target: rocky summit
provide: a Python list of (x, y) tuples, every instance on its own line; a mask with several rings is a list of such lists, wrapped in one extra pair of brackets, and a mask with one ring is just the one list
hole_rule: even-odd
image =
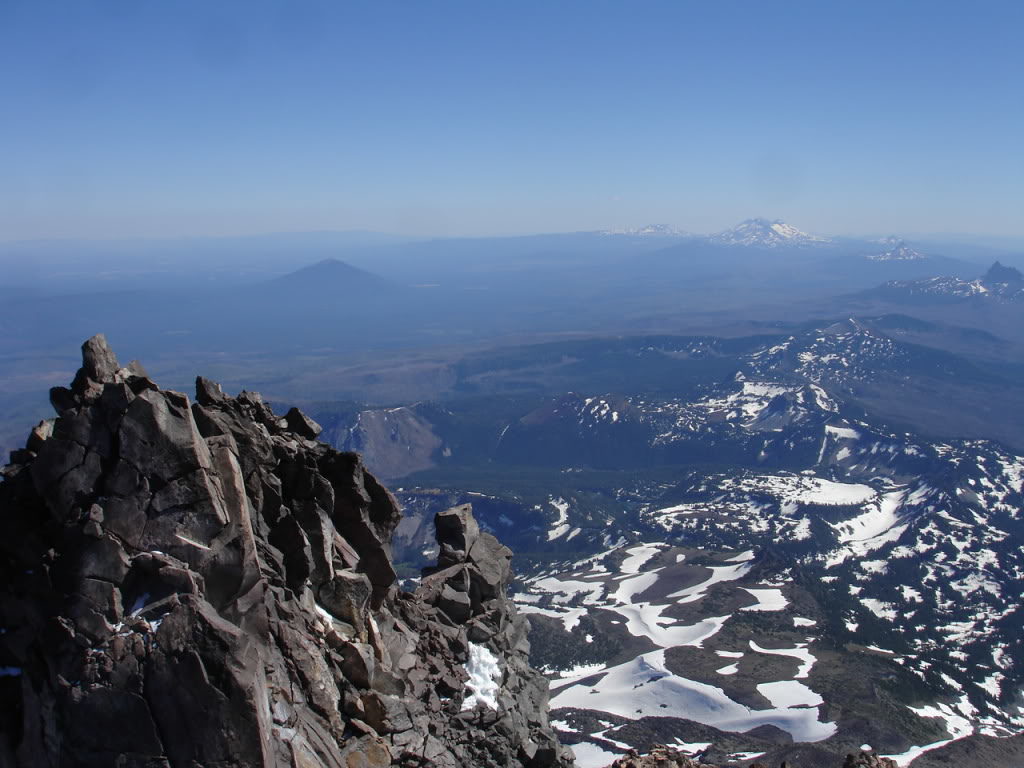
[(197, 379), (195, 399), (158, 387), (136, 362), (122, 368), (101, 335), (83, 345), (83, 365), (70, 387), (50, 391), (57, 418), (40, 423), (3, 471), (0, 508), (0, 766), (162, 768), (285, 766), (296, 768), (362, 768), (370, 766), (568, 766), (573, 760), (547, 723), (547, 682), (528, 665), (527, 623), (505, 596), (511, 552), (478, 526), (468, 505), (437, 514), (435, 529), (441, 556), (412, 593), (399, 587), (390, 552), (390, 538), (401, 517), (394, 498), (364, 467), (359, 457), (316, 442), (319, 426), (296, 409), (277, 417), (257, 393), (229, 397), (212, 381)]

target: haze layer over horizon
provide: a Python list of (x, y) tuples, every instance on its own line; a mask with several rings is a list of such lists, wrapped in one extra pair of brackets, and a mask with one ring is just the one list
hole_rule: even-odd
[(656, 222), (696, 232), (715, 232), (752, 215), (778, 218), (819, 233), (960, 232), (1024, 236), (1023, 106), (1018, 85), (1024, 54), (1018, 43), (1024, 6), (1004, 1), (975, 6), (869, 2), (846, 7), (820, 4), (529, 2), (506, 6), (465, 2), (277, 5), (261, 2), (183, 3), (167, 6), (95, 1), (70, 4), (13, 0), (0, 6), (0, 57), (7, 111), (1, 133), (8, 153), (0, 183), (1, 239), (230, 235), (282, 231), (363, 229), (422, 236), (462, 236), (627, 228)]

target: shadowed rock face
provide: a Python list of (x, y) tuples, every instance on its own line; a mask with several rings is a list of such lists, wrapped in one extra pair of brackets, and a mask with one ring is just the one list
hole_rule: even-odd
[[(137, 363), (122, 368), (100, 335), (83, 345), (83, 365), (71, 386), (50, 392), (59, 418), (40, 424), (3, 472), (0, 503), (0, 766), (238, 767), (267, 766), (354, 768), (365, 766), (568, 766), (572, 755), (560, 747), (547, 721), (547, 683), (527, 665), (527, 625), (504, 596), (511, 552), (478, 528), (467, 506), (437, 516), (441, 559), (414, 595), (397, 589), (389, 542), (401, 515), (394, 500), (352, 453), (340, 453), (314, 440), (320, 428), (296, 409), (279, 419), (256, 393), (227, 397), (215, 383), (197, 379), (196, 399), (158, 388)], [(470, 643), (485, 646), (503, 670), (497, 711), (482, 704), (464, 711)]]

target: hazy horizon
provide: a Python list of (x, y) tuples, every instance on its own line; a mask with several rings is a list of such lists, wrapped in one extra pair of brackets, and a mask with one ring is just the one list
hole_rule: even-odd
[(811, 233), (979, 232), (989, 236), (1024, 236), (1023, 104), (1016, 86), (1024, 61), (1016, 32), (1024, 26), (1024, 6), (1004, 1), (969, 6), (870, 2), (842, 8), (831, 4), (527, 3), (499, 6), (460, 2), (347, 4), (179, 3), (172, 7), (107, 1), (67, 4), (11, 1), (0, 5), (0, 79), (7, 107), (1, 133), (7, 153), (0, 191), (1, 240), (247, 235), (265, 232), (362, 229), (423, 237), (507, 235), (626, 228), (657, 222), (696, 232), (716, 232), (751, 216), (785, 220)]
[[(567, 228), (532, 231), (495, 231), (441, 235), (422, 232), (404, 233), (366, 228), (274, 229), (212, 233), (201, 232), (157, 233), (146, 235), (112, 235), (6, 238), (0, 235), (0, 245), (13, 245), (24, 244), (168, 242), (195, 240), (207, 241), (294, 237), (316, 235), (361, 235), (394, 238), (396, 242), (403, 242), (452, 239), (492, 239), (604, 233), (613, 234), (631, 234), (622, 230), (634, 230), (649, 226), (667, 226), (678, 231), (679, 236), (709, 237), (749, 220), (760, 219), (773, 220), (763, 216), (750, 216), (720, 229), (701, 231), (660, 221), (631, 222), (621, 227), (602, 227), (590, 229), (573, 229)], [(936, 231), (925, 232), (893, 231), (836, 232), (805, 228), (790, 220), (783, 221), (811, 234), (851, 240), (872, 240), (894, 236), (908, 240), (944, 240), (984, 243), (990, 240), (1024, 244), (1024, 234), (1000, 234), (992, 232)]]

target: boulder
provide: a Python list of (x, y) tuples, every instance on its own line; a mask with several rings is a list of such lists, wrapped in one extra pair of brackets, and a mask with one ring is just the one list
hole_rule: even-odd
[(464, 624), (470, 619), (472, 612), (470, 597), (467, 593), (454, 590), (447, 583), (443, 588), (439, 597), (437, 605), (452, 621), (458, 624)]
[(292, 407), (286, 414), (284, 418), (285, 423), (288, 430), (310, 440), (315, 439), (322, 431), (322, 427), (306, 415), (296, 407)]
[(331, 615), (360, 629), (365, 626), (368, 606), (372, 592), (371, 584), (365, 574), (344, 570), (336, 573), (332, 579), (320, 587), (317, 594), (318, 601)]
[(471, 506), (467, 504), (440, 512), (435, 517), (434, 522), (438, 544), (442, 546), (449, 546), (452, 550), (468, 553), (480, 534), (479, 526), (472, 514)]

